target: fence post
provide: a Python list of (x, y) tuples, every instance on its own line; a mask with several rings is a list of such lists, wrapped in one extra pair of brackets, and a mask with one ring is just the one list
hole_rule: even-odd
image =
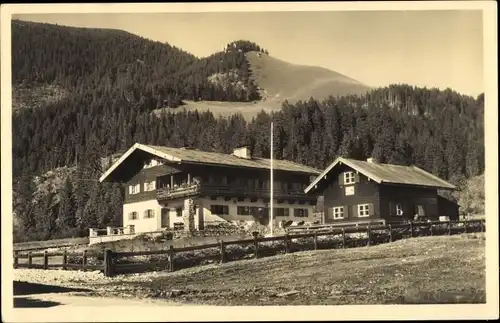
[(452, 232), (451, 227), (451, 218), (448, 222), (448, 235), (451, 235), (451, 230)]
[(393, 242), (392, 226), (391, 224), (388, 225), (389, 235), (389, 242)]
[(175, 251), (173, 245), (170, 245), (169, 250), (168, 256), (169, 260), (169, 271), (172, 272), (174, 271), (174, 259)]
[(104, 275), (107, 277), (111, 277), (114, 275), (113, 260), (113, 254), (112, 250), (108, 249), (107, 248), (104, 252)]
[(433, 236), (433, 224), (434, 223), (430, 222), (430, 229), (429, 227), (430, 232), (430, 236)]
[(480, 220), (480, 222), (481, 232), (485, 232), (485, 220)]
[(83, 251), (82, 262), (82, 269), (85, 270), (87, 265), (87, 250), (85, 250)]
[(63, 255), (63, 270), (66, 270), (67, 268), (67, 250), (64, 250)]
[(346, 237), (345, 228), (342, 228), (342, 248), (346, 248)]
[(317, 232), (314, 232), (314, 237), (313, 235), (314, 241), (314, 250), (317, 250), (318, 245)]
[(289, 238), (288, 234), (289, 233), (285, 234), (284, 239), (285, 253), (289, 253)]
[(368, 224), (367, 229), (368, 239), (367, 246), (370, 246), (371, 244), (371, 236), (372, 234), (371, 230), (371, 226), (369, 225)]
[(411, 237), (414, 237), (414, 232), (413, 221), (410, 221), (410, 231)]
[(220, 242), (220, 263), (222, 263), (226, 262), (225, 247), (224, 241), (222, 239)]
[(48, 269), (48, 254), (47, 250), (44, 251), (43, 262), (43, 269)]
[(18, 268), (19, 259), (18, 256), (19, 255), (18, 251), (14, 251), (14, 268)]
[(467, 228), (468, 230), (467, 226), (467, 222), (469, 221), (465, 220), (464, 223), (464, 233), (467, 233)]
[(31, 268), (32, 266), (32, 253), (30, 250), (28, 253), (28, 268)]
[(258, 251), (259, 247), (258, 242), (258, 235), (255, 235), (254, 238), (254, 243), (255, 253), (254, 257), (257, 258), (258, 258)]

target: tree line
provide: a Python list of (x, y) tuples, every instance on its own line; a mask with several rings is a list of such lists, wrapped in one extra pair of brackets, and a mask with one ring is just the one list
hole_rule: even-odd
[[(484, 97), (474, 98), (460, 95), (450, 90), (441, 91), (416, 88), (405, 85), (394, 85), (375, 90), (363, 96), (332, 97), (323, 101), (312, 99), (294, 104), (284, 103), (281, 110), (270, 113), (262, 111), (250, 121), (246, 121), (240, 113), (228, 117), (216, 116), (209, 112), (164, 111), (157, 116), (147, 102), (131, 107), (109, 98), (84, 97), (89, 100), (78, 103), (60, 102), (46, 109), (24, 110), (13, 116), (13, 149), (15, 185), (22, 207), (15, 212), (22, 219), (24, 236), (34, 233), (48, 239), (72, 234), (86, 235), (89, 226), (104, 226), (108, 224), (120, 224), (121, 216), (122, 191), (119, 184), (102, 184), (95, 182), (106, 167), (101, 165), (100, 158), (125, 151), (136, 142), (147, 144), (177, 147), (190, 147), (202, 150), (229, 153), (238, 146), (247, 144), (255, 157), (270, 157), (270, 122), (274, 121), (274, 158), (291, 160), (320, 169), (324, 168), (338, 156), (361, 159), (373, 156), (381, 162), (405, 165), (415, 165), (452, 182), (484, 173)], [(60, 193), (49, 194), (33, 203), (29, 181), (34, 176), (60, 166), (77, 166), (76, 175), (68, 180)], [(60, 196), (60, 202), (54, 201), (54, 196)], [(78, 228), (76, 234), (68, 228)]]
[[(86, 90), (112, 92), (124, 98), (129, 102), (137, 103), (143, 100), (153, 102), (155, 108), (166, 107), (175, 107), (181, 104), (181, 100), (253, 101), (260, 98), (257, 87), (250, 78), (249, 66), (245, 54), (249, 51), (265, 51), (255, 43), (248, 41), (238, 41), (231, 43), (231, 50), (222, 51), (204, 58), (199, 58), (174, 46), (156, 41), (152, 41), (120, 30), (69, 27), (13, 20), (12, 25), (12, 61), (13, 85), (21, 87), (28, 87), (40, 84), (56, 84), (78, 95), (83, 95)], [(246, 85), (243, 89), (234, 87), (226, 88), (222, 91), (220, 84), (211, 82), (207, 79), (211, 74), (236, 72), (239, 81)]]

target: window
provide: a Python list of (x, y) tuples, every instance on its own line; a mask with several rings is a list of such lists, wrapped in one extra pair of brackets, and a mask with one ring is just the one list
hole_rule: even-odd
[(178, 207), (180, 208), (176, 208), (176, 216), (178, 217), (182, 217), (183, 209), (182, 207)]
[(289, 210), (289, 208), (274, 208), (274, 215), (278, 217), (288, 217), (290, 215)]
[(134, 211), (135, 212), (130, 212), (129, 215), (129, 220), (134, 220), (138, 219), (138, 213)]
[(345, 189), (345, 195), (347, 196), (356, 194), (355, 193), (355, 187), (353, 186), (346, 186)]
[(308, 217), (308, 209), (307, 209), (298, 208), (294, 209), (294, 216), (297, 217)]
[(163, 162), (159, 161), (155, 159), (151, 159), (151, 160), (145, 162), (143, 168), (149, 168), (154, 167), (159, 165), (163, 165)]
[(150, 218), (154, 218), (154, 210), (150, 209), (146, 210), (144, 213), (144, 217), (145, 219)]
[(396, 204), (396, 215), (398, 216), (402, 216), (403, 214), (403, 209), (401, 204)]
[(156, 189), (156, 181), (151, 181), (149, 182), (145, 182), (144, 185), (144, 191), (152, 191)]
[(344, 175), (344, 184), (354, 184), (355, 182), (355, 176), (354, 172), (345, 172)]
[(137, 185), (130, 185), (129, 188), (129, 194), (131, 195), (136, 194), (140, 192), (140, 184), (135, 184)]
[(333, 207), (333, 219), (342, 219), (344, 218), (343, 213), (344, 215), (344, 207), (342, 206), (340, 207)]
[(237, 209), (237, 214), (240, 215), (250, 215), (250, 207), (244, 206), (238, 206)]
[(369, 215), (369, 204), (360, 204), (362, 205), (358, 205), (358, 216), (361, 217), (368, 217)]
[(229, 213), (229, 209), (227, 205), (211, 205), (210, 208), (211, 208), (211, 212), (212, 214), (221, 215), (228, 215)]

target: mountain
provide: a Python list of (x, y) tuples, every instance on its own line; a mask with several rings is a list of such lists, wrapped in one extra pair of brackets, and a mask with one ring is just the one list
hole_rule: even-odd
[[(194, 104), (195, 109), (210, 110), (210, 102), (222, 102), (218, 105), (232, 114), (230, 102), (247, 102), (243, 109), (249, 108), (251, 118), (262, 109), (279, 109), (285, 99), (292, 103), (310, 98), (325, 99), (329, 96), (366, 93), (368, 87), (344, 75), (319, 67), (295, 65), (270, 57), (268, 51), (249, 41), (240, 40), (227, 44), (224, 50), (201, 59), (169, 44), (149, 40), (120, 30), (69, 27), (13, 20), (12, 25), (13, 103), (15, 112), (20, 108), (42, 106), (60, 101), (76, 90), (78, 96), (86, 88), (92, 87), (116, 96), (121, 96), (134, 105), (142, 100), (149, 101), (152, 109), (174, 108), (185, 103)], [(220, 114), (215, 106), (214, 113)]]
[(295, 103), (300, 100), (305, 101), (312, 97), (319, 100), (327, 99), (330, 96), (343, 96), (353, 94), (365, 94), (370, 88), (362, 83), (337, 72), (321, 67), (300, 65), (292, 64), (262, 53), (252, 51), (247, 53), (247, 58), (250, 64), (250, 69), (252, 73), (251, 79), (262, 89), (261, 96), (266, 100), (276, 101), (281, 103), (285, 100), (291, 103)]
[(270, 157), (269, 126), (274, 121), (274, 158), (294, 161), (321, 169), (338, 156), (362, 159), (372, 156), (383, 162), (417, 166), (453, 182), (460, 178), (471, 178), (484, 172), (484, 94), (474, 98), (450, 90), (419, 88), (404, 84), (372, 89), (348, 77), (326, 69), (289, 64), (270, 57), (268, 51), (249, 41), (241, 40), (227, 44), (224, 50), (202, 59), (167, 44), (152, 41), (122, 31), (78, 28), (12, 21), (13, 93), (15, 112), (12, 117), (13, 182), (17, 237), (25, 239), (46, 239), (88, 234), (88, 226), (103, 226), (119, 223), (123, 191), (119, 185), (99, 184), (96, 179), (103, 173), (103, 158), (118, 155), (136, 142), (177, 147), (187, 146), (202, 150), (229, 153), (235, 147), (246, 144), (256, 157)]
[(49, 24), (27, 22), (15, 20), (12, 23), (12, 63), (15, 110), (24, 105), (47, 101), (30, 97), (32, 93), (47, 93), (45, 89), (49, 84), (59, 95), (52, 95), (48, 101), (54, 104), (54, 97), (65, 98), (68, 91), (77, 96), (84, 95), (85, 90), (91, 88), (110, 96), (122, 97), (131, 104), (148, 101), (150, 108), (175, 107), (181, 104), (181, 99), (232, 101), (251, 101), (259, 98), (258, 90), (249, 77), (248, 64), (242, 48), (246, 50), (260, 50), (258, 46), (250, 42), (238, 41), (230, 44), (226, 50), (201, 59), (174, 46), (150, 40), (120, 30), (66, 27)]

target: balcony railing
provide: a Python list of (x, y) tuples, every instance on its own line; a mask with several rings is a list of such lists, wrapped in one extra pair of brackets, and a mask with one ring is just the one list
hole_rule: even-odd
[[(270, 198), (270, 188), (254, 188), (237, 185), (228, 185), (204, 184), (197, 182), (199, 183), (186, 184), (171, 188), (161, 188), (157, 190), (157, 200), (170, 200), (192, 196), (200, 195), (213, 196), (238, 197), (257, 198)], [(275, 188), (273, 193), (274, 199), (291, 199), (302, 198), (306, 200), (313, 199), (313, 197), (307, 196), (302, 190)]]

